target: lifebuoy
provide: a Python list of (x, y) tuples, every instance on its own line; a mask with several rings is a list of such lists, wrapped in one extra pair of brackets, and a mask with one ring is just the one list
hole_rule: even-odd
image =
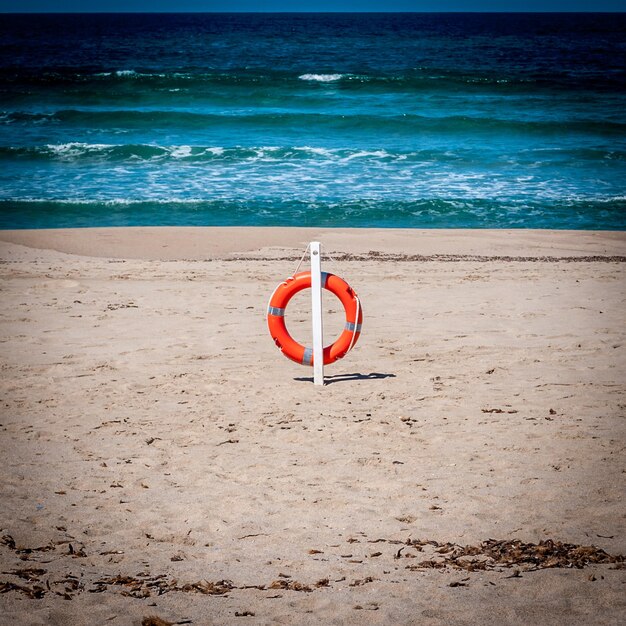
[[(301, 272), (289, 278), (277, 287), (270, 299), (267, 315), (267, 321), (270, 333), (276, 344), (288, 358), (303, 365), (313, 366), (313, 349), (300, 344), (293, 339), (286, 328), (285, 319), (285, 312), (287, 305), (293, 296), (304, 289), (311, 287), (311, 272)], [(343, 279), (331, 273), (321, 272), (321, 286), (336, 295), (343, 305), (346, 316), (345, 326), (339, 338), (332, 344), (323, 348), (324, 365), (331, 364), (344, 356), (354, 346), (360, 335), (363, 316), (361, 305), (357, 295)]]

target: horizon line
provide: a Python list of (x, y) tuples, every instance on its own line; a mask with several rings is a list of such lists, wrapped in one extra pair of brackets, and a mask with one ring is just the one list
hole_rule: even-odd
[(517, 15), (574, 14), (603, 14), (607, 15), (614, 14), (618, 15), (626, 13), (626, 9), (622, 10), (603, 11), (591, 10), (558, 10), (508, 11), (504, 10), (492, 11), (468, 10), (428, 11), (326, 11), (199, 11), (184, 10), (150, 11), (127, 10), (115, 11), (54, 11), (10, 11), (0, 10), (0, 15), (49, 15), (53, 14), (60, 15), (106, 15), (129, 14), (137, 15), (180, 14), (212, 15), (221, 14), (262, 15), (325, 15), (332, 14), (343, 15), (366, 14), (394, 14), (403, 15), (438, 14), (482, 14), (487, 15), (508, 14)]

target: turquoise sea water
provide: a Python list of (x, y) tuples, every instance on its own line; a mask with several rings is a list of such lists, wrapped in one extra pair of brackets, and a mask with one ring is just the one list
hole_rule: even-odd
[(314, 225), (318, 226), (626, 229), (626, 15), (526, 14), (281, 14), (172, 14), (168, 15), (3, 15), (0, 24), (0, 228), (147, 225)]

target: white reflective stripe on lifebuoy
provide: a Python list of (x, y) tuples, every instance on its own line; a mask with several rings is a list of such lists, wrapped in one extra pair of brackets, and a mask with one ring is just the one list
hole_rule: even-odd
[(276, 307), (269, 306), (268, 310), (268, 314), (270, 315), (279, 316), (283, 317), (285, 314), (285, 309)]
[(313, 355), (313, 349), (311, 348), (305, 348), (304, 355), (303, 354), (302, 364), (305, 365), (312, 365)]
[(357, 324), (355, 327), (355, 324), (351, 322), (346, 322), (345, 327), (346, 330), (360, 332), (361, 330), (361, 324)]
[(325, 272), (321, 272), (321, 287), (324, 288), (326, 287), (327, 280), (329, 275), (329, 273)]

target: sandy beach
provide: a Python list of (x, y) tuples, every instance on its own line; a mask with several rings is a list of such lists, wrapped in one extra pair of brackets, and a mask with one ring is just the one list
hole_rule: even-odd
[[(0, 232), (2, 410), (0, 416), (0, 624), (140, 624), (155, 615), (169, 624), (620, 624), (626, 619), (625, 516), (626, 233), (574, 231), (448, 231), (213, 228), (124, 228)], [(353, 352), (326, 370), (327, 386), (312, 385), (312, 370), (289, 362), (275, 347), (266, 329), (265, 308), (275, 286), (293, 272), (309, 240), (324, 243), (324, 269), (344, 277), (360, 295), (364, 311), (363, 333)], [(307, 301), (296, 297), (286, 319), (296, 338), (306, 341)], [(323, 300), (329, 337), (343, 324), (341, 306), (329, 295)]]

